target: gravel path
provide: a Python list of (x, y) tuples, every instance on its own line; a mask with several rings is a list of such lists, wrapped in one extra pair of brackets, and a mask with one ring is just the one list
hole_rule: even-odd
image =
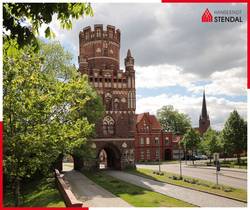
[(245, 203), (241, 202), (214, 195), (185, 188), (168, 184), (141, 177), (139, 176), (120, 171), (106, 171), (107, 174), (119, 179), (130, 183), (159, 193), (182, 200), (195, 205), (202, 207), (245, 207), (248, 205)]
[(78, 200), (82, 201), (86, 207), (132, 207), (128, 203), (112, 194), (98, 185), (93, 182), (81, 173), (74, 170), (73, 170), (65, 172), (64, 177), (66, 181), (70, 186), (72, 191)]

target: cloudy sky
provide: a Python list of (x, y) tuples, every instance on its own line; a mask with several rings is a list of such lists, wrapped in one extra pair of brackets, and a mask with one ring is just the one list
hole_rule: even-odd
[[(201, 110), (202, 94), (204, 88), (206, 91), (207, 107), (210, 117), (212, 127), (218, 130), (222, 129), (225, 121), (233, 109), (237, 109), (246, 120), (247, 114), (246, 71), (246, 12), (247, 6), (243, 4), (92, 4), (94, 11), (94, 17), (85, 17), (76, 21), (71, 31), (61, 30), (57, 21), (52, 21), (51, 26), (61, 44), (75, 56), (73, 62), (77, 64), (79, 41), (79, 33), (85, 26), (97, 24), (113, 25), (121, 30), (121, 68), (124, 69), (124, 57), (129, 47), (135, 60), (137, 95), (137, 113), (148, 112), (153, 114), (164, 105), (172, 105), (180, 111), (189, 115), (192, 120), (193, 126), (197, 126)], [(210, 11), (226, 9), (238, 9), (242, 10), (243, 23), (201, 23), (201, 15), (207, 7)]]

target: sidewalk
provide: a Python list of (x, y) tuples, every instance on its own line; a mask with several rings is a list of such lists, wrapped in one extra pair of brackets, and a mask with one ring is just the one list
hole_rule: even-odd
[(64, 177), (66, 181), (70, 186), (72, 191), (78, 200), (82, 201), (85, 207), (132, 207), (128, 203), (112, 194), (98, 185), (93, 182), (81, 173), (74, 170), (73, 170), (65, 172)]
[(193, 190), (160, 182), (145, 178), (127, 173), (119, 171), (107, 171), (106, 173), (116, 178), (130, 183), (159, 193), (182, 200), (195, 205), (202, 207), (245, 207), (248, 205), (245, 203), (241, 202), (206, 193)]

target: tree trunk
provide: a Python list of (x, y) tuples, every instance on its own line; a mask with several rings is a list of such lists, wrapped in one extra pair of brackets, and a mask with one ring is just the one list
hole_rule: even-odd
[(194, 166), (194, 152), (192, 148), (192, 162)]
[(240, 162), (240, 153), (237, 153), (237, 163), (239, 166)]
[(14, 203), (17, 208), (20, 204), (20, 181), (17, 177), (14, 182)]

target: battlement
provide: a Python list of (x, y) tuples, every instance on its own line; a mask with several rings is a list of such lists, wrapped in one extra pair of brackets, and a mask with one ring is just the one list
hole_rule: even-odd
[(91, 26), (88, 26), (82, 29), (84, 30), (80, 32), (79, 36), (80, 40), (84, 42), (84, 43), (87, 42), (99, 40), (104, 40), (117, 42), (115, 43), (120, 44), (120, 31), (119, 29), (115, 29), (115, 27), (110, 25), (107, 25), (106, 30), (103, 28), (103, 24), (95, 24), (94, 26), (94, 30), (91, 29)]

